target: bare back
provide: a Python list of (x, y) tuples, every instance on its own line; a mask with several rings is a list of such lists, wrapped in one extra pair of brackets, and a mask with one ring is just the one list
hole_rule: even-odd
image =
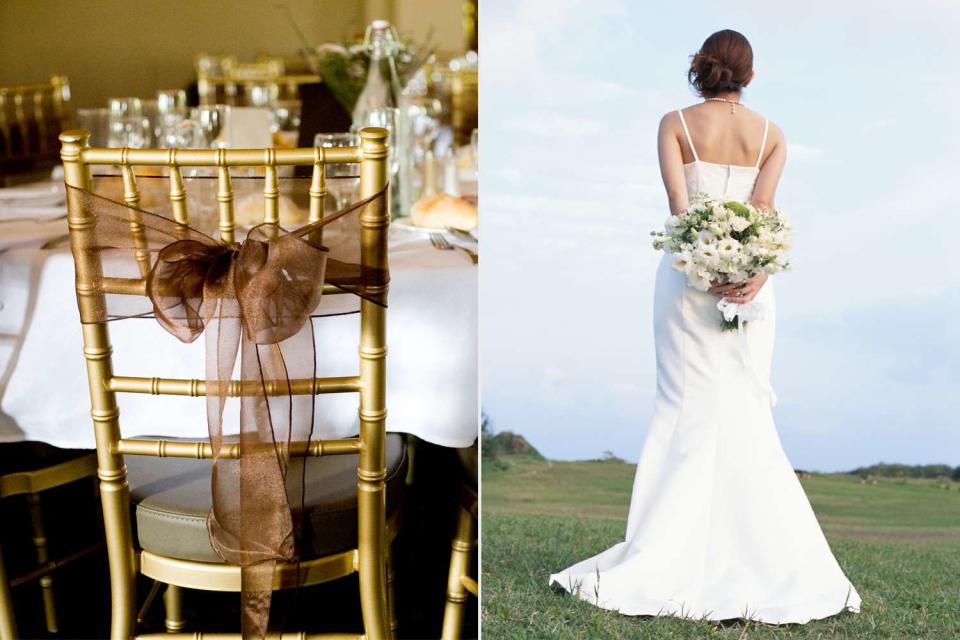
[(766, 209), (773, 208), (775, 192), (786, 160), (786, 147), (782, 131), (771, 122), (767, 131), (767, 119), (744, 106), (736, 106), (734, 114), (726, 103), (707, 102), (682, 109), (682, 118), (676, 110), (664, 116), (661, 122), (658, 143), (661, 172), (670, 203), (671, 212), (677, 213), (689, 205), (684, 167), (696, 162), (708, 165), (727, 166), (735, 168), (757, 168), (759, 172), (750, 200), (756, 206)]

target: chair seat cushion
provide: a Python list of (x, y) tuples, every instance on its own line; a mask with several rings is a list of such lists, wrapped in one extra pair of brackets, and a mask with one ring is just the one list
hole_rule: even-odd
[[(223, 563), (211, 546), (206, 525), (207, 516), (211, 508), (211, 461), (176, 458), (161, 458), (129, 455), (125, 457), (135, 515), (136, 535), (141, 548), (166, 557), (204, 562)], [(309, 457), (306, 464), (306, 483), (301, 558), (306, 559), (323, 556), (355, 548), (357, 544), (357, 455), (335, 455), (323, 457)], [(386, 456), (387, 482), (386, 499), (388, 516), (398, 504), (404, 485), (407, 464), (405, 441), (402, 435), (390, 433), (386, 439)]]

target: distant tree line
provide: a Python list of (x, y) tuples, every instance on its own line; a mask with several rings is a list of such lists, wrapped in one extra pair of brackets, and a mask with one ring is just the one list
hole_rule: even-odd
[(493, 463), (492, 466), (496, 466), (504, 456), (524, 456), (542, 460), (543, 456), (522, 436), (509, 431), (494, 432), (491, 420), (486, 414), (481, 413), (481, 456), (485, 463)]
[[(488, 468), (502, 468), (506, 466), (505, 456), (523, 456), (542, 460), (543, 456), (523, 436), (510, 431), (495, 432), (492, 421), (487, 414), (481, 413), (481, 455)], [(851, 475), (864, 477), (869, 476), (891, 478), (911, 478), (926, 479), (949, 478), (960, 483), (960, 466), (954, 467), (944, 464), (911, 465), (886, 463), (882, 463), (860, 467), (847, 472)], [(597, 461), (620, 463), (625, 462), (612, 452), (606, 451)], [(797, 474), (803, 476), (810, 473), (797, 469)]]
[(902, 478), (943, 478), (948, 477), (960, 482), (960, 466), (954, 467), (942, 464), (913, 465), (882, 463), (857, 468), (850, 471), (850, 475)]

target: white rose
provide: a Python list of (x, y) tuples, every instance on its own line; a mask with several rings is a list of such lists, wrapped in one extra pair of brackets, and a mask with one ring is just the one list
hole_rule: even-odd
[(738, 216), (733, 216), (731, 220), (731, 226), (735, 231), (740, 232), (744, 230), (751, 225), (750, 221), (742, 217)]

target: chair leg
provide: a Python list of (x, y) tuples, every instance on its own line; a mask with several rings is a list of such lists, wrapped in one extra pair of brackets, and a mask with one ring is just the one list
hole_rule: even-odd
[(386, 577), (387, 599), (387, 606), (389, 619), (390, 635), (391, 639), (396, 638), (396, 633), (398, 626), (394, 584), (395, 580), (393, 560), (392, 544), (388, 544), (386, 554)]
[(164, 595), (165, 617), (165, 627), (167, 631), (171, 633), (181, 631), (185, 626), (185, 620), (183, 616), (182, 603), (183, 589), (175, 585), (168, 585)]
[(2, 555), (2, 551), (0, 551), (0, 640), (14, 640), (18, 637), (10, 588)]
[[(39, 495), (31, 492), (27, 497), (27, 503), (30, 512), (33, 536), (32, 541), (35, 547), (38, 565), (44, 566), (49, 562), (49, 555), (47, 547), (47, 541)], [(39, 579), (42, 592), (46, 630), (52, 633), (58, 633), (58, 626), (55, 595), (53, 589), (53, 579), (52, 574), (46, 574)]]
[(461, 508), (457, 526), (457, 530), (452, 546), (447, 592), (441, 637), (442, 640), (457, 640), (461, 635), (463, 623), (465, 604), (469, 595), (462, 581), (462, 577), (467, 576), (470, 568), (472, 552), (476, 545), (476, 533), (477, 525), (474, 516), (465, 508)]
[(134, 635), (136, 614), (136, 574), (134, 553), (130, 543), (132, 539), (129, 520), (129, 488), (126, 481), (126, 472), (123, 468), (117, 471), (100, 470), (100, 488), (101, 502), (104, 519), (110, 575), (111, 595), (111, 640), (128, 640)]
[(364, 554), (360, 552), (361, 558), (359, 569), (360, 596), (365, 632), (365, 639), (370, 640), (386, 640), (389, 636), (389, 616), (387, 603), (385, 561), (384, 557), (374, 558), (367, 558), (364, 563)]

